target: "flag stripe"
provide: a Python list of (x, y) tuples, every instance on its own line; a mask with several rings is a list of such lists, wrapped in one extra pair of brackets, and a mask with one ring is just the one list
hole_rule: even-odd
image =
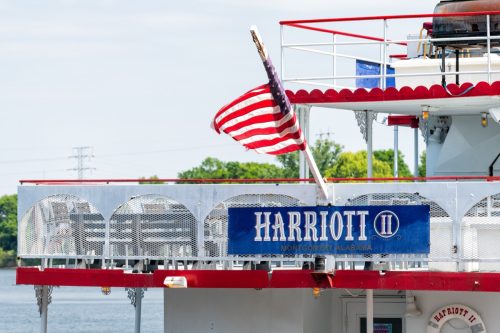
[(242, 102), (243, 102), (253, 97), (263, 94), (267, 94), (271, 93), (269, 87), (265, 87), (268, 85), (264, 85), (249, 91), (235, 100), (221, 108), (218, 112), (215, 117), (216, 119), (218, 118), (220, 114)]
[(282, 115), (279, 109), (275, 104), (270, 101), (263, 101), (244, 108), (244, 109), (236, 111), (232, 113), (221, 119), (218, 123), (219, 129), (223, 130), (236, 124), (240, 122), (245, 121), (257, 116), (268, 115), (274, 115), (278, 117)]
[(276, 137), (274, 136), (284, 135), (287, 133), (297, 132), (297, 129), (293, 128), (294, 119), (290, 119), (281, 125), (276, 127), (270, 127), (256, 128), (250, 129), (242, 134), (233, 136), (234, 140), (241, 141), (245, 144), (247, 139), (254, 138), (255, 141), (260, 137), (264, 136), (268, 136)]
[(276, 92), (276, 86), (264, 85), (251, 90), (219, 110), (214, 118), (212, 125), (217, 132), (223, 131), (246, 147), (260, 153), (277, 155), (305, 149), (305, 140), (295, 115), (284, 93)]
[[(250, 107), (258, 103), (267, 102), (269, 105), (276, 106), (276, 103), (272, 100), (272, 96), (269, 92), (265, 92), (257, 95), (254, 95), (245, 100), (238, 103), (218, 113), (216, 117), (216, 122), (220, 122), (220, 120), (230, 115), (235, 111)], [(253, 107), (256, 109), (258, 107)]]
[(282, 130), (276, 130), (279, 128), (284, 124), (288, 122), (291, 118), (290, 114), (285, 116), (278, 120), (274, 119), (269, 120), (271, 121), (265, 122), (261, 122), (257, 124), (251, 124), (249, 125), (236, 130), (233, 130), (231, 133), (232, 136), (235, 137), (242, 135), (249, 131), (254, 130), (260, 129), (265, 130), (272, 129), (273, 133), (281, 131)]

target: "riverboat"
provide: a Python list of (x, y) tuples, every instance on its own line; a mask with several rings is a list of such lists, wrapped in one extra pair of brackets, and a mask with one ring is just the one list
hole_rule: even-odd
[[(136, 179), (50, 180), (22, 180), (18, 190), (18, 253), (17, 284), (34, 285), (41, 316), (41, 332), (47, 332), (48, 309), (54, 286), (96, 287), (107, 293), (110, 289), (125, 288), (135, 308), (135, 332), (141, 332), (141, 300), (148, 288), (164, 288), (164, 332), (249, 332), (410, 333), (495, 332), (500, 329), (500, 246), (500, 66), (497, 19), (500, 13), (491, 8), (466, 10), (474, 1), (441, 1), (434, 14), (281, 21), (282, 80), (307, 138), (309, 115), (316, 106), (352, 111), (367, 146), (368, 179), (328, 179), (326, 199), (308, 177), (307, 165), (301, 155), (300, 179), (242, 180), (192, 180), (186, 185), (180, 180), (164, 179), (165, 184), (139, 184)], [(395, 178), (372, 178), (373, 122), (381, 118), (394, 133), (394, 152), (398, 151), (398, 127), (412, 127), (414, 139), (414, 170), (418, 170), (418, 136), (425, 138), (427, 177), (400, 178), (395, 164)], [(38, 266), (26, 265), (37, 260)]]

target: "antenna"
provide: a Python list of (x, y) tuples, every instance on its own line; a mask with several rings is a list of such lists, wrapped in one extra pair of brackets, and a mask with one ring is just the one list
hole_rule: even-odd
[(78, 175), (78, 179), (83, 179), (84, 177), (84, 172), (87, 170), (95, 170), (95, 168), (87, 167), (86, 163), (84, 162), (89, 161), (94, 157), (93, 152), (93, 147), (87, 146), (84, 146), (80, 147), (73, 147), (74, 155), (69, 156), (69, 158), (75, 158), (77, 161), (77, 165), (75, 168), (67, 169), (70, 171), (77, 171)]

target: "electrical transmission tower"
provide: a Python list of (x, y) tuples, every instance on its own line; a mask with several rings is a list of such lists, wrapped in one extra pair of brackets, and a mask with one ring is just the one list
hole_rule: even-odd
[(75, 154), (68, 157), (71, 158), (75, 158), (77, 161), (77, 166), (74, 168), (68, 170), (73, 171), (77, 171), (78, 175), (78, 179), (83, 179), (84, 177), (84, 172), (88, 170), (95, 170), (95, 168), (88, 167), (86, 163), (86, 162), (90, 162), (91, 158), (93, 158), (94, 157), (93, 152), (93, 147), (87, 146), (83, 147), (74, 147), (73, 150)]
[(332, 132), (329, 130), (325, 131), (327, 132), (321, 132), (315, 135), (321, 140), (326, 136), (329, 140), (330, 139), (332, 135), (333, 137), (334, 132)]

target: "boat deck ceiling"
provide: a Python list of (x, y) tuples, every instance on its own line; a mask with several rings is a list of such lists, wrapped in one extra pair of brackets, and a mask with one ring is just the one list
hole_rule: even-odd
[(500, 100), (500, 81), (490, 84), (481, 81), (472, 88), (470, 83), (466, 83), (459, 86), (452, 84), (448, 85), (447, 88), (437, 85), (428, 88), (421, 86), (415, 88), (405, 87), (398, 89), (392, 87), (385, 90), (377, 88), (369, 90), (359, 88), (355, 90), (343, 89), (339, 91), (331, 89), (325, 91), (315, 90), (310, 91), (300, 90), (295, 92), (286, 91), (292, 104), (306, 104), (314, 106), (355, 111), (371, 111), (383, 113), (391, 113), (413, 115), (420, 115), (422, 111), (427, 110), (436, 115), (467, 115), (485, 112), (492, 108), (497, 108)]

